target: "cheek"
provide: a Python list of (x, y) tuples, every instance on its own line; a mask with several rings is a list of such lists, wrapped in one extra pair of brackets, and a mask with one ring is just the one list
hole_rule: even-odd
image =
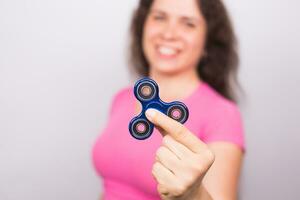
[(143, 48), (145, 53), (148, 54), (151, 49), (151, 44), (155, 39), (156, 35), (157, 37), (158, 31), (158, 30), (156, 26), (152, 26), (154, 25), (150, 22), (146, 22), (144, 28), (142, 43)]
[(159, 26), (155, 25), (156, 24), (150, 21), (146, 21), (144, 28), (144, 40), (147, 41), (151, 40), (157, 36), (159, 34), (160, 30)]
[(205, 37), (203, 33), (199, 33), (197, 34), (193, 34), (186, 38), (186, 46), (188, 51), (186, 52), (189, 54), (194, 57), (196, 57), (193, 59), (199, 59), (204, 51), (205, 39)]

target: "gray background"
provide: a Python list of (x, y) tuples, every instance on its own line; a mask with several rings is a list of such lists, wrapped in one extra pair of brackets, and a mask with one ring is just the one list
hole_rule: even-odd
[[(111, 97), (117, 90), (130, 82), (126, 61), (128, 37), (128, 24), (133, 9), (138, 0), (117, 1), (89, 0), (54, 0), (48, 1), (26, 0), (0, 0), (0, 200), (7, 200), (68, 200), (97, 199), (101, 191), (101, 180), (96, 174), (91, 163), (91, 147), (105, 122)], [(299, 166), (300, 162), (299, 131), (300, 108), (299, 103), (300, 91), (297, 86), (300, 82), (299, 55), (300, 42), (299, 1), (259, 0), (244, 1), (226, 0), (233, 19), (240, 42), (241, 66), (240, 79), (246, 93), (245, 99), (241, 106), (244, 118), (246, 130), (247, 148), (240, 191), (240, 195), (242, 200), (265, 199), (279, 200), (286, 199), (300, 199), (299, 188), (300, 173)]]

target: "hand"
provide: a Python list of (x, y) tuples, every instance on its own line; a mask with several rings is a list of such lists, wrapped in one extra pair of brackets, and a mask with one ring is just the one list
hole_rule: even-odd
[(147, 109), (146, 114), (147, 118), (155, 125), (163, 136), (162, 146), (156, 151), (156, 161), (153, 166), (152, 173), (158, 184), (157, 188), (161, 198), (165, 200), (182, 199), (187, 199), (191, 200), (199, 198), (200, 187), (204, 176), (214, 161), (214, 155), (207, 145), (200, 140), (183, 125), (160, 112), (153, 109)]

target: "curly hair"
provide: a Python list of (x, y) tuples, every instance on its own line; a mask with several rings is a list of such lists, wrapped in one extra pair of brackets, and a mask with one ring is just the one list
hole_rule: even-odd
[[(225, 7), (221, 0), (197, 0), (199, 9), (203, 15), (207, 25), (207, 31), (205, 45), (205, 55), (199, 60), (197, 68), (198, 76), (212, 87), (220, 94), (226, 98), (235, 102), (236, 102), (236, 96), (234, 92), (235, 86), (238, 86), (237, 75), (238, 65), (237, 44), (236, 39), (231, 22)], [(131, 37), (130, 50), (130, 65), (135, 73), (141, 76), (149, 76), (149, 64), (144, 54), (142, 43), (144, 25), (153, 2), (153, 0), (140, 0), (139, 4), (133, 15), (130, 30)]]

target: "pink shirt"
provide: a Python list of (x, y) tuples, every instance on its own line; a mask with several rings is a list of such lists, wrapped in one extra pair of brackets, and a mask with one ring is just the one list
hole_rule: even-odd
[[(161, 146), (162, 137), (156, 128), (150, 138), (140, 141), (133, 138), (128, 131), (128, 125), (130, 121), (135, 115), (135, 106), (136, 100), (133, 93), (133, 88), (129, 87), (121, 90), (115, 96), (113, 100), (108, 121), (104, 129), (95, 143), (93, 147), (93, 163), (98, 174), (103, 178), (104, 196), (104, 200), (156, 200), (160, 199), (156, 188), (157, 184), (151, 173), (152, 166), (155, 160), (155, 156), (156, 150)], [(201, 83), (195, 91), (187, 98), (183, 100), (189, 109), (190, 114), (185, 126), (206, 143), (218, 141), (224, 141), (232, 143), (244, 150), (244, 140), (242, 123), (240, 113), (238, 107), (232, 102), (222, 97), (212, 88), (206, 83)]]

